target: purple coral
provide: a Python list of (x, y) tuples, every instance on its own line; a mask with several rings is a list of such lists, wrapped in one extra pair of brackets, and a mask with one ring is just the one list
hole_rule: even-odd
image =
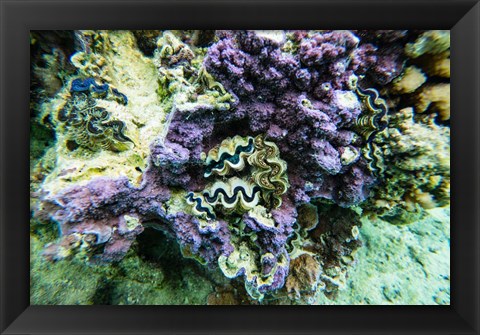
[[(165, 183), (175, 175), (185, 175), (185, 170), (175, 165), (181, 154), (168, 150), (156, 153), (161, 154), (169, 153), (169, 162), (164, 162), (170, 169), (161, 169), (151, 163), (144, 175), (140, 187), (135, 187), (128, 182), (127, 178), (110, 179), (106, 178), (93, 179), (84, 186), (75, 186), (67, 189), (55, 195), (44, 199), (44, 204), (50, 217), (58, 223), (61, 231), (61, 237), (58, 242), (50, 245), (44, 251), (45, 256), (53, 260), (64, 258), (65, 251), (76, 248), (81, 241), (87, 241), (92, 246), (100, 246), (104, 249), (93, 257), (99, 261), (117, 261), (123, 258), (138, 234), (142, 233), (144, 229), (141, 223), (153, 220), (161, 222), (164, 230), (174, 236), (182, 247), (188, 247), (191, 252), (200, 256), (209, 263), (214, 263), (220, 254), (227, 255), (234, 251), (230, 241), (230, 235), (226, 222), (221, 220), (214, 223), (210, 226), (201, 227), (197, 218), (182, 212), (174, 214), (167, 214), (164, 209), (164, 204), (170, 197), (170, 192)], [(126, 217), (134, 218), (138, 223), (130, 226), (126, 221)]]
[(233, 247), (230, 242), (230, 233), (226, 222), (222, 220), (216, 221), (202, 228), (198, 218), (180, 211), (174, 215), (170, 215), (169, 219), (172, 223), (172, 229), (178, 241), (183, 248), (187, 248), (189, 252), (199, 256), (205, 261), (210, 264), (215, 263), (220, 255), (228, 256), (233, 251)]
[(299, 56), (302, 63), (309, 67), (318, 66), (329, 64), (331, 69), (334, 69), (334, 72), (338, 71), (338, 67), (343, 67), (343, 71), (339, 72), (344, 72), (346, 67), (341, 58), (348, 57), (349, 52), (358, 45), (359, 39), (352, 33), (348, 31), (335, 31), (331, 32), (321, 33), (316, 34), (309, 39), (305, 39), (300, 43)]
[(406, 57), (404, 53), (404, 46), (407, 41), (414, 39), (419, 35), (419, 31), (411, 30), (412, 31), (400, 30), (360, 30), (355, 32), (360, 38), (361, 42), (357, 49), (353, 51), (351, 59), (352, 68), (358, 75), (367, 75), (372, 81), (381, 85), (386, 85), (401, 74), (403, 70)]
[[(316, 198), (331, 200), (344, 207), (359, 203), (368, 197), (370, 188), (375, 181), (362, 157), (344, 165), (341, 156), (347, 146), (360, 152), (363, 144), (353, 130), (355, 121), (362, 111), (362, 106), (352, 88), (353, 67), (357, 70), (362, 63), (349, 62), (352, 52), (358, 48), (359, 39), (350, 32), (334, 32), (318, 33), (309, 38), (304, 35), (297, 55), (283, 53), (276, 42), (258, 36), (253, 32), (219, 33), (220, 40), (210, 48), (204, 63), (207, 70), (237, 99), (230, 111), (218, 112), (200, 109), (192, 111), (180, 110), (175, 113), (165, 140), (152, 143), (152, 162), (162, 169), (162, 182), (167, 185), (179, 186), (187, 190), (198, 191), (204, 188), (207, 182), (202, 176), (203, 169), (200, 154), (209, 150), (228, 136), (239, 135), (243, 136), (264, 133), (279, 146), (282, 158), (287, 162), (291, 187), (285, 197), (282, 207), (271, 212), (276, 227), (266, 226), (247, 213), (242, 217), (247, 229), (257, 235), (255, 243), (261, 255), (272, 254), (272, 260), (264, 258), (263, 271), (269, 272), (281, 255), (286, 255), (286, 245), (293, 232), (293, 225), (297, 217), (296, 206)], [(218, 221), (220, 231), (201, 231), (198, 219), (185, 213), (179, 213), (169, 219), (173, 222), (173, 230), (181, 245), (209, 262), (221, 255), (227, 255), (232, 251), (229, 237), (231, 233), (222, 220)], [(274, 277), (274, 284), (258, 288), (263, 293), (283, 286), (288, 268), (278, 267)]]
[[(364, 174), (358, 174), (361, 187), (354, 188), (360, 193), (354, 194), (353, 189), (343, 192), (342, 188), (346, 183), (346, 177), (353, 166), (343, 166), (340, 159), (342, 147), (353, 145), (357, 150), (361, 149), (358, 143), (353, 143), (355, 136), (351, 126), (361, 112), (361, 106), (349, 87), (353, 73), (348, 64), (350, 54), (359, 43), (359, 39), (347, 31), (316, 33), (309, 39), (302, 40), (298, 56), (282, 53), (279, 45), (264, 38), (256, 36), (254, 32), (239, 32), (234, 37), (227, 36), (211, 47), (205, 61), (206, 68), (232, 93), (237, 95), (239, 100), (232, 111), (218, 115), (215, 121), (226, 126), (245, 123), (242, 128), (247, 128), (252, 133), (265, 132), (279, 146), (283, 159), (287, 160), (289, 177), (299, 176), (289, 192), (296, 204), (310, 200), (309, 196), (319, 196), (334, 200), (345, 207), (363, 201), (367, 195), (365, 191), (374, 182), (366, 169), (363, 159), (353, 164), (358, 169), (365, 170)], [(207, 141), (214, 143), (220, 141), (206, 133)], [(271, 81), (272, 74), (275, 74), (275, 85)], [(245, 90), (245, 85), (251, 88)]]
[[(45, 253), (48, 258), (55, 259), (62, 258), (60, 246), (66, 249), (73, 248), (80, 238), (92, 246), (103, 246), (103, 251), (94, 257), (98, 260), (105, 261), (118, 261), (126, 254), (137, 235), (144, 231), (141, 222), (154, 219), (165, 219), (166, 214), (161, 205), (170, 198), (170, 190), (160, 183), (156, 182), (156, 177), (146, 172), (142, 185), (138, 188), (131, 185), (126, 178), (111, 179), (107, 178), (95, 178), (83, 186), (74, 186), (52, 196), (47, 196), (44, 200), (45, 205), (48, 209), (48, 215), (57, 222), (60, 228), (61, 237), (59, 242), (48, 247)], [(126, 217), (130, 217), (139, 222), (130, 226), (126, 221)]]

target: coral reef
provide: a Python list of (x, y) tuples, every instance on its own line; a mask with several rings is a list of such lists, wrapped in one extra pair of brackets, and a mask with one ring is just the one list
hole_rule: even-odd
[(226, 288), (217, 288), (215, 292), (211, 293), (207, 298), (207, 305), (238, 305), (240, 304), (239, 300), (236, 296), (235, 292), (233, 288), (228, 287)]
[(406, 59), (404, 52), (405, 43), (419, 35), (417, 31), (396, 30), (361, 30), (359, 31), (354, 31), (359, 37), (361, 42), (356, 50), (354, 50), (351, 61), (357, 75), (364, 75), (374, 82), (382, 86), (388, 84), (402, 73), (405, 65)]
[(105, 178), (97, 178), (82, 186), (73, 186), (57, 194), (44, 196), (36, 212), (37, 217), (55, 220), (59, 227), (61, 237), (59, 242), (47, 246), (45, 254), (48, 258), (56, 260), (72, 256), (72, 250), (79, 249), (90, 255), (93, 261), (111, 261), (120, 260), (128, 251), (136, 236), (143, 231), (142, 222), (150, 219), (165, 220), (166, 214), (161, 204), (170, 198), (170, 191), (147, 175), (142, 185), (138, 188), (131, 185), (126, 178), (111, 179)]
[(205, 265), (208, 264), (210, 265), (215, 264), (220, 255), (229, 254), (234, 250), (231, 241), (231, 236), (227, 222), (222, 220), (207, 222), (184, 212), (179, 212), (174, 214), (170, 214), (167, 219), (171, 221), (171, 226), (170, 230), (173, 231), (172, 235), (175, 236), (182, 249), (182, 253), (185, 257), (192, 258)]
[(404, 46), (405, 53), (407, 57), (405, 71), (382, 90), (383, 94), (389, 97), (387, 104), (392, 106), (387, 129), (376, 137), (369, 155), (371, 167), (378, 166), (382, 171), (382, 181), (375, 188), (373, 197), (361, 206), (369, 212), (375, 214), (387, 221), (397, 224), (407, 224), (417, 221), (426, 215), (425, 209), (448, 205), (450, 196), (450, 131), (449, 127), (450, 111), (450, 31), (424, 31)]
[[(34, 169), (42, 170), (42, 166), (52, 166), (51, 170), (40, 179), (42, 191), (53, 195), (75, 184), (84, 185), (93, 178), (100, 177), (116, 178), (126, 176), (131, 183), (138, 186), (147, 167), (150, 143), (162, 130), (166, 113), (157, 96), (157, 74), (152, 60), (145, 57), (136, 47), (133, 34), (127, 31), (75, 31), (74, 38), (77, 51), (71, 53), (70, 62), (77, 71), (65, 80), (63, 86), (54, 97), (43, 102), (34, 122), (55, 132), (56, 144), (50, 147)], [(81, 106), (86, 107), (80, 113), (75, 110)], [(79, 58), (85, 59), (80, 65)], [(105, 147), (110, 150), (98, 150)]]
[[(216, 219), (215, 208), (220, 210), (224, 215), (243, 214), (242, 221), (230, 226), (231, 238), (234, 250), (227, 254), (221, 254), (218, 258), (218, 265), (227, 278), (233, 278), (243, 275), (246, 290), (252, 298), (262, 300), (265, 292), (275, 290), (282, 287), (287, 273), (289, 259), (285, 249), (286, 236), (282, 236), (288, 227), (277, 226), (271, 214), (267, 210), (279, 208), (282, 204), (281, 196), (286, 192), (289, 185), (286, 175), (286, 163), (279, 156), (279, 151), (275, 143), (266, 140), (263, 134), (254, 138), (237, 136), (223, 140), (219, 145), (211, 149), (207, 155), (203, 154), (206, 167), (205, 178), (213, 174), (224, 177), (233, 172), (237, 173), (249, 166), (250, 175), (241, 179), (235, 176), (223, 181), (217, 181), (201, 192), (190, 192), (187, 196), (187, 203), (192, 205), (192, 212), (202, 220), (207, 220), (204, 225), (212, 225), (207, 221)], [(271, 248), (271, 239), (284, 239), (274, 243), (275, 247)], [(261, 197), (264, 205), (258, 205)]]
[(437, 114), (440, 122), (447, 122), (450, 118), (450, 31), (431, 30), (423, 32), (413, 41), (406, 44), (404, 48), (406, 57), (408, 56), (407, 66), (404, 72), (392, 82), (390, 89), (390, 93), (396, 96), (395, 100), (397, 100), (395, 104), (404, 107), (414, 107), (416, 113), (432, 112)]
[[(238, 204), (247, 211), (257, 205), (259, 191), (265, 203), (272, 208), (280, 208), (282, 201), (281, 196), (285, 194), (289, 185), (286, 170), (286, 162), (279, 157), (279, 150), (275, 143), (265, 140), (264, 135), (259, 135), (254, 138), (250, 137), (243, 138), (237, 135), (233, 138), (227, 138), (218, 146), (211, 149), (205, 159), (206, 169), (204, 176), (208, 177), (214, 174), (221, 176), (226, 176), (232, 171), (240, 171), (244, 169), (247, 163), (251, 166), (251, 174), (249, 178), (255, 183), (253, 184), (248, 180), (242, 180), (235, 177), (228, 180), (227, 183), (221, 182), (216, 183), (200, 195), (189, 193), (188, 198), (189, 203), (196, 203), (196, 211), (203, 207), (202, 212), (210, 212), (209, 207), (222, 204), (225, 209), (235, 208)], [(206, 215), (212, 218), (212, 214)]]
[(335, 299), (338, 292), (346, 288), (349, 267), (355, 263), (354, 255), (362, 243), (359, 238), (361, 223), (359, 214), (355, 210), (342, 208), (336, 205), (329, 205), (318, 203), (315, 205), (311, 204), (301, 210), (301, 213), (309, 212), (308, 218), (309, 222), (304, 218), (303, 225), (296, 228), (295, 237), (289, 243), (289, 254), (292, 259), (290, 265), (290, 271), (286, 281), (285, 291), (290, 304), (314, 304), (321, 292), (330, 299)]
[(450, 75), (450, 31), (432, 30), (421, 34), (414, 43), (407, 44), (405, 48), (405, 53), (415, 62), (431, 77), (439, 78), (432, 82), (428, 82), (415, 92), (413, 99), (413, 104), (416, 113), (423, 113), (428, 110), (437, 113), (441, 121), (446, 121), (450, 119), (450, 85), (449, 81)]
[[(74, 51), (74, 35), (72, 31), (64, 31), (52, 30), (39, 32), (35, 31), (31, 31), (30, 37), (31, 71), (31, 103), (44, 101), (53, 97), (58, 93), (69, 76), (73, 75), (75, 67), (69, 61), (69, 57)], [(31, 111), (35, 111), (40, 108), (31, 108)]]
[[(389, 104), (404, 108), (390, 115), (390, 124), (387, 130), (377, 137), (373, 154), (377, 162), (382, 164), (385, 172), (383, 181), (376, 189), (372, 198), (362, 205), (367, 211), (381, 216), (381, 218), (395, 224), (407, 224), (417, 221), (426, 215), (425, 209), (448, 205), (450, 200), (450, 131), (449, 127), (450, 111), (450, 49), (450, 31), (426, 31), (419, 35), (416, 39), (405, 45), (405, 54), (409, 57), (405, 71), (386, 88), (390, 94)], [(409, 179), (408, 175), (416, 177)]]
[(308, 254), (303, 254), (291, 261), (289, 275), (286, 282), (285, 288), (289, 294), (289, 298), (293, 300), (299, 300), (303, 297), (310, 296), (315, 296), (319, 282), (320, 282), (321, 268), (320, 264), (314, 259), (314, 257)]
[(142, 51), (145, 56), (153, 56), (154, 51), (155, 51), (157, 46), (156, 42), (162, 31), (154, 30), (134, 30), (132, 32), (136, 39), (137, 44), (139, 49)]
[(203, 56), (201, 53), (197, 55), (184, 43), (171, 32), (166, 31), (157, 39), (157, 48), (154, 52), (153, 60), (158, 72), (158, 79), (159, 87), (157, 92), (160, 97), (165, 100), (164, 104), (168, 107), (169, 118), (165, 126), (164, 137), (169, 128), (171, 119), (177, 111), (187, 111), (190, 113), (198, 109), (213, 111), (224, 111), (229, 109), (232, 101), (232, 96), (225, 91), (222, 85), (214, 80), (206, 71), (202, 64)]
[[(204, 304), (208, 295), (213, 291), (211, 277), (208, 273), (191, 261), (183, 258), (176, 242), (155, 229), (147, 228), (138, 238), (138, 245), (129, 251), (122, 261), (94, 266), (90, 263), (85, 263), (85, 254), (78, 253), (70, 257), (68, 261), (49, 262), (41, 255), (44, 244), (52, 240), (43, 228), (41, 232), (37, 230), (31, 232), (30, 277), (30, 305), (37, 305), (193, 305), (199, 305)], [(45, 225), (34, 222), (32, 227), (45, 227)], [(223, 283), (218, 280), (218, 286)]]
[(408, 57), (413, 58), (417, 58), (426, 54), (435, 55), (441, 54), (450, 49), (450, 30), (431, 30), (423, 33), (418, 37), (414, 43), (410, 43), (406, 44), (405, 48), (405, 52)]
[[(62, 49), (48, 48), (36, 55), (45, 59), (32, 65), (35, 82), (44, 87), (34, 94), (32, 117), (35, 132), (31, 168), (31, 202), (33, 219), (39, 227), (56, 227), (59, 237), (50, 239), (40, 254), (57, 266), (67, 259), (79, 265), (102, 264), (110, 269), (140, 269), (138, 256), (152, 235), (174, 247), (189, 269), (208, 274), (214, 288), (201, 282), (201, 299), (207, 304), (317, 304), (325, 298), (334, 301), (349, 284), (349, 273), (357, 261), (356, 252), (363, 245), (360, 236), (361, 218), (368, 214), (397, 225), (410, 223), (425, 216), (433, 208), (449, 204), (450, 172), (449, 31), (328, 31), (141, 31), (76, 31), (69, 34), (69, 47)], [(129, 278), (127, 282), (118, 283), (116, 291), (135, 290), (156, 296), (161, 287), (148, 287), (148, 281)], [(108, 299), (121, 303), (156, 302), (157, 298), (139, 300), (135, 295), (115, 293)], [(89, 292), (81, 301), (103, 301), (88, 287)], [(36, 143), (46, 137), (51, 142), (45, 146)], [(32, 45), (43, 38), (32, 34)], [(101, 271), (93, 279), (101, 285)]]

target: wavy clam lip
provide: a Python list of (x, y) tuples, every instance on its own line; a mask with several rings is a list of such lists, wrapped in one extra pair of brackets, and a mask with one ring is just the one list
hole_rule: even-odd
[(275, 208), (280, 207), (282, 202), (281, 196), (286, 193), (289, 186), (288, 178), (286, 173), (287, 163), (279, 157), (280, 153), (278, 148), (274, 142), (266, 141), (264, 135), (258, 135), (255, 139), (255, 151), (248, 159), (248, 161), (253, 168), (252, 177), (256, 184), (260, 186), (263, 189), (262, 196), (265, 202)]
[(189, 192), (186, 198), (187, 199), (187, 203), (191, 205), (196, 205), (192, 208), (192, 212), (197, 216), (202, 217), (206, 219), (209, 219), (214, 220), (216, 217), (212, 207), (207, 203), (205, 201), (202, 196), (193, 192)]
[(243, 172), (247, 165), (251, 168), (247, 170), (251, 175), (245, 174), (242, 178), (232, 177), (224, 181), (216, 181), (200, 193), (189, 192), (186, 197), (187, 203), (193, 206), (191, 211), (197, 216), (209, 219), (215, 219), (214, 208), (220, 208), (229, 213), (234, 212), (242, 213), (252, 210), (262, 198), (266, 206), (273, 209), (281, 206), (282, 202), (281, 196), (286, 193), (289, 186), (288, 178), (286, 173), (287, 163), (279, 157), (280, 151), (274, 142), (264, 140), (266, 135), (262, 135), (242, 137), (238, 135), (227, 138), (208, 152), (203, 159), (206, 165), (204, 177), (208, 178), (213, 175), (224, 177), (234, 172)]
[(377, 90), (373, 88), (368, 88), (364, 89), (357, 85), (356, 90), (360, 97), (362, 97), (368, 110), (367, 114), (363, 114), (356, 120), (356, 124), (359, 131), (366, 139), (367, 143), (372, 141), (377, 134), (385, 129), (388, 125), (388, 108), (385, 100), (381, 98)]
[(260, 191), (259, 187), (242, 179), (236, 177), (232, 177), (225, 182), (220, 181), (213, 184), (211, 188), (202, 193), (206, 202), (213, 206), (220, 205), (227, 209), (234, 209), (238, 208), (247, 211), (256, 206), (259, 200), (258, 194)]
[(244, 138), (237, 135), (232, 138), (227, 138), (220, 143), (220, 145), (213, 148), (209, 151), (205, 161), (206, 166), (204, 176), (206, 178), (214, 174), (221, 176), (229, 174), (231, 170), (240, 171), (245, 168), (245, 159), (254, 152), (253, 137), (248, 137)]
[(97, 106), (96, 97), (106, 98), (110, 88), (115, 96), (119, 98), (122, 104), (126, 104), (128, 100), (124, 94), (106, 84), (101, 85), (96, 83), (93, 78), (88, 78), (84, 80), (76, 79), (72, 81), (70, 90), (71, 94), (71, 98), (57, 114), (57, 119), (61, 122), (65, 124), (69, 131), (70, 137), (81, 145), (90, 148), (94, 147), (98, 148), (111, 149), (115, 149), (115, 142), (125, 143), (128, 142), (135, 144), (125, 133), (126, 127), (125, 123), (120, 120), (110, 120), (111, 114), (104, 108)]
[(387, 128), (388, 124), (388, 107), (386, 101), (382, 98), (380, 96), (377, 90), (373, 88), (368, 88), (364, 89), (357, 85), (356, 90), (359, 96), (363, 98), (368, 111), (366, 114), (360, 115), (356, 121), (356, 127), (358, 131), (366, 140), (366, 146), (364, 150), (364, 156), (367, 160), (370, 171), (376, 176), (382, 175), (385, 169), (381, 161), (381, 156), (378, 146), (373, 142), (376, 136)]
[(223, 208), (227, 212), (233, 211), (244, 212), (253, 208), (259, 203), (259, 194), (261, 190), (258, 186), (237, 177), (231, 177), (226, 182), (218, 181), (201, 193), (188, 192), (186, 199), (188, 204), (193, 205), (192, 212), (196, 215), (208, 219), (215, 219), (216, 217), (213, 208), (215, 206)]

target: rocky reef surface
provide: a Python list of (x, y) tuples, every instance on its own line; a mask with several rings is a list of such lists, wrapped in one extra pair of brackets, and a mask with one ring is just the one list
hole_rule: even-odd
[[(449, 304), (450, 96), (450, 31), (142, 31), (76, 31), (31, 33), (31, 304)], [(380, 289), (367, 294), (366, 287)]]

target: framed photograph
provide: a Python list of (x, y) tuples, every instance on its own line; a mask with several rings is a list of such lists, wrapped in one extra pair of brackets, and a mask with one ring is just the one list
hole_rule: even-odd
[(479, 334), (479, 159), (480, 7), (476, 1), (373, 2), (203, 1), (145, 1), (49, 2), (1, 1), (1, 235), (2, 241), (1, 334), (71, 333), (186, 334), (263, 334), (398, 333)]

